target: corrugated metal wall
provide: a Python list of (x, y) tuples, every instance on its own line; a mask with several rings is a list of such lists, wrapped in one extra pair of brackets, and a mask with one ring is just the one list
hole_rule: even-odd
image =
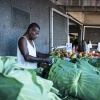
[(89, 41), (90, 40), (91, 40), (93, 44), (98, 44), (96, 43), (100, 42), (100, 28), (86, 28), (85, 31), (85, 40)]
[(53, 20), (53, 27), (54, 25), (53, 30), (53, 46), (55, 47), (60, 46), (64, 45), (62, 46), (65, 46), (67, 42), (67, 18), (55, 12), (54, 13), (53, 18), (54, 22)]
[(99, 41), (100, 43), (100, 28), (87, 28), (89, 27), (85, 28), (85, 40), (88, 41), (90, 40), (91, 41), (93, 45), (93, 49), (97, 49), (98, 43)]

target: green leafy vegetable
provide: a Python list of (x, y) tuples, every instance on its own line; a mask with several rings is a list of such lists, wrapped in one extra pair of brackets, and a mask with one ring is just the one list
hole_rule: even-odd
[[(78, 99), (87, 100), (100, 100), (100, 76), (94, 73), (91, 72), (93, 72), (92, 68), (90, 69), (91, 71), (83, 69), (84, 68), (78, 68), (70, 67), (70, 65), (68, 66), (64, 66), (68, 64), (64, 64), (60, 62), (61, 63), (57, 63), (53, 64), (53, 65), (50, 70), (48, 79), (52, 80), (54, 83), (54, 87), (58, 89), (60, 93), (61, 95), (62, 93), (62, 98), (67, 97), (65, 96), (71, 95), (76, 98), (77, 97)], [(81, 65), (81, 63), (88, 64), (86, 63), (85, 63), (84, 59), (83, 62), (80, 62)], [(86, 67), (88, 67), (87, 65)]]
[(3, 76), (5, 75), (0, 74), (0, 99), (3, 100), (17, 100), (17, 98), (23, 85), (15, 79), (14, 78), (10, 78)]

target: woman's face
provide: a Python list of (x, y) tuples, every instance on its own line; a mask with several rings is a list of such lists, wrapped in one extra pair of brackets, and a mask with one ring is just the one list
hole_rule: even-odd
[(29, 38), (32, 40), (36, 39), (38, 37), (40, 30), (38, 27), (33, 27), (35, 28), (31, 28), (29, 34)]

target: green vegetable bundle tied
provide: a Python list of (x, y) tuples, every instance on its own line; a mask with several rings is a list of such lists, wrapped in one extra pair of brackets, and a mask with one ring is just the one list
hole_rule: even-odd
[[(63, 60), (62, 62), (61, 59), (59, 64), (59, 60), (57, 63), (53, 64), (54, 65), (50, 68), (52, 69), (50, 70), (48, 79), (52, 80), (54, 83), (54, 87), (56, 87), (60, 92), (61, 95), (62, 93), (62, 98), (63, 98), (70, 95), (76, 98), (78, 98), (82, 100), (100, 100), (100, 76), (94, 73), (93, 74), (91, 70), (89, 73), (89, 71), (82, 68), (81, 70), (81, 68), (77, 68), (72, 66), (73, 64), (73, 63), (69, 65), (67, 63), (69, 62), (64, 62), (66, 63), (65, 65)], [(68, 100), (67, 97), (66, 100)]]

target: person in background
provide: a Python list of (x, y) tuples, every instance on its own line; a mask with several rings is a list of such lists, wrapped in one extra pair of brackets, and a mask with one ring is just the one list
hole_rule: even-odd
[(72, 47), (73, 53), (79, 52), (78, 51), (78, 39), (75, 35), (72, 42)]
[(81, 41), (84, 42), (82, 44), (83, 52), (89, 53), (88, 52), (88, 46), (85, 40)]
[(17, 52), (18, 63), (22, 64), (23, 65), (28, 67), (26, 68), (33, 69), (37, 69), (38, 67), (38, 63), (42, 63), (40, 62), (47, 63), (51, 63), (52, 61), (52, 60), (49, 56), (51, 55), (47, 54), (44, 54), (38, 51), (37, 50), (35, 45), (34, 40), (37, 39), (40, 32), (40, 26), (36, 23), (31, 23), (28, 28), (26, 32), (25, 32), (23, 36), (20, 37), (18, 41)]
[(89, 52), (88, 50), (89, 54), (92, 47), (92, 45), (91, 41), (88, 41), (88, 46)]

